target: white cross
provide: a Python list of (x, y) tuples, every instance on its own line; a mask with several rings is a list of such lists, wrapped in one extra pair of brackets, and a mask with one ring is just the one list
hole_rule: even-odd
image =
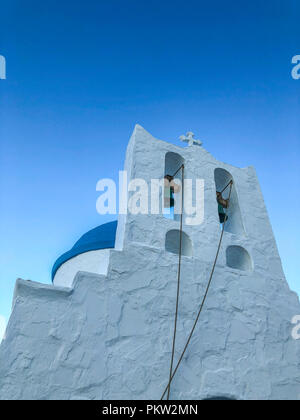
[(185, 137), (184, 135), (180, 136), (180, 140), (183, 142), (187, 142), (189, 147), (190, 146), (196, 145), (200, 146), (202, 145), (202, 141), (198, 140), (197, 141), (194, 137), (194, 133), (190, 132), (188, 132)]

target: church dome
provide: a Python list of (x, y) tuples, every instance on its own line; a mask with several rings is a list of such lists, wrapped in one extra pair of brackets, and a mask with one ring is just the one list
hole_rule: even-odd
[(77, 256), (86, 252), (97, 250), (114, 248), (115, 244), (116, 231), (117, 227), (117, 221), (113, 221), (99, 226), (89, 231), (82, 236), (69, 251), (65, 253), (58, 258), (54, 264), (52, 271), (52, 282), (54, 278), (56, 273), (60, 266), (72, 258)]

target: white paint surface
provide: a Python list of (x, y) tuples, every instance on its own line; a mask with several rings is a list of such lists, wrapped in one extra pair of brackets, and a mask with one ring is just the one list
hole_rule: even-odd
[(3, 338), (4, 338), (6, 327), (6, 320), (4, 316), (0, 315), (0, 344)]
[(105, 249), (103, 250), (99, 250), (86, 252), (70, 259), (60, 266), (55, 275), (53, 282), (56, 286), (71, 287), (73, 282), (74, 278), (79, 271), (86, 271), (91, 272), (97, 274), (102, 274), (106, 276), (109, 262), (109, 254), (110, 250)]
[[(117, 249), (110, 251), (107, 275), (78, 272), (71, 288), (61, 288), (21, 280), (17, 280), (13, 310), (6, 336), (0, 348), (0, 399), (159, 399), (168, 381), (175, 310), (178, 255), (165, 251), (165, 239), (167, 231), (179, 228), (179, 222), (165, 218), (161, 215), (120, 215), (117, 233)], [(201, 399), (219, 397), (242, 399), (297, 399), (300, 392), (300, 340), (292, 339), (293, 317), (300, 313), (298, 296), (290, 290), (285, 279), (273, 234), (255, 172), (252, 167), (241, 169), (219, 162), (200, 146), (181, 148), (155, 139), (138, 125), (128, 147), (125, 167), (129, 178), (160, 179), (164, 174), (165, 153), (172, 152), (181, 154), (186, 163), (185, 172), (187, 178), (196, 176), (205, 180), (205, 222), (199, 226), (184, 226), (184, 230), (192, 241), (193, 257), (182, 257), (180, 294), (175, 361), (180, 356), (205, 291), (220, 234), (214, 177), (214, 169), (222, 167), (233, 176), (243, 226), (242, 235), (225, 232), (215, 273), (203, 312), (184, 358), (172, 383), (171, 399)], [(244, 247), (253, 262), (253, 271), (241, 271), (226, 266), (226, 248), (233, 245)]]

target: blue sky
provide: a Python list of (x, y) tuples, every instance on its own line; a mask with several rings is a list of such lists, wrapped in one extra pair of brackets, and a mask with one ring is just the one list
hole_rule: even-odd
[(112, 218), (96, 214), (96, 183), (101, 177), (117, 179), (118, 170), (122, 169), (127, 142), (135, 124), (139, 123), (156, 137), (178, 144), (178, 136), (191, 130), (204, 141), (204, 147), (218, 159), (240, 167), (254, 165), (257, 171), (289, 284), (300, 294), (299, 268), (300, 206), (299, 190), (300, 176), (300, 80), (292, 80), (292, 56), (300, 53), (299, 0), (212, 1), (155, 1), (118, 0), (54, 1), (1, 1), (0, 52), (7, 59), (7, 81), (0, 80), (0, 157), (1, 215), (0, 314), (9, 317), (14, 284), (17, 277), (50, 283), (50, 270), (56, 258), (71, 247), (84, 232)]

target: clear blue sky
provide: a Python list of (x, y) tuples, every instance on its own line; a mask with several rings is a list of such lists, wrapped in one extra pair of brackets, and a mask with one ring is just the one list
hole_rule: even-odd
[(178, 144), (178, 136), (191, 129), (204, 141), (204, 145), (216, 158), (240, 167), (251, 165), (256, 167), (289, 284), (300, 293), (299, 265), (300, 209), (299, 187), (300, 181), (300, 80), (291, 79), (292, 57), (300, 52), (300, 4), (298, 0), (207, 1), (107, 0), (87, 1), (9, 0), (1, 2), (0, 53), (7, 59), (7, 81), (0, 80), (0, 158), (1, 214), (0, 314), (8, 318), (16, 277), (49, 283), (51, 267), (56, 258), (71, 247), (81, 234), (107, 220), (96, 213), (96, 182), (103, 177), (115, 178), (122, 167), (127, 143), (135, 123), (140, 123), (156, 137)]

